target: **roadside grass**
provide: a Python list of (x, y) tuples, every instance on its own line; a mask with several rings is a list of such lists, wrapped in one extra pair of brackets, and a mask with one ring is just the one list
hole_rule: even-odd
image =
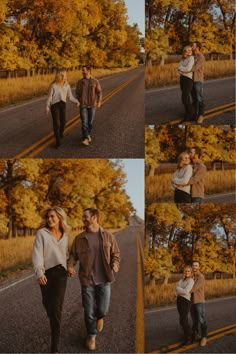
[[(174, 192), (171, 186), (172, 173), (164, 173), (159, 175), (153, 176), (146, 176), (145, 181), (145, 195), (147, 203), (158, 202), (173, 201)], [(209, 195), (220, 193), (229, 192), (233, 192), (236, 188), (236, 180), (235, 169), (227, 170), (208, 171), (207, 175), (205, 179), (205, 195)]]
[[(165, 284), (149, 284), (145, 285), (144, 290), (144, 296), (145, 308), (150, 308), (166, 306), (172, 305), (176, 303), (175, 289), (176, 283)], [(235, 297), (236, 291), (236, 279), (215, 279), (213, 280), (206, 280), (205, 285), (205, 298), (207, 299), (218, 298), (226, 296), (234, 295)]]
[[(36, 236), (28, 236), (24, 237), (20, 236), (16, 238), (6, 239), (0, 239), (0, 280), (20, 270), (23, 270), (33, 266), (31, 261), (32, 255), (33, 243)], [(70, 232), (69, 237), (69, 250), (75, 237), (75, 236), (79, 234), (82, 230), (78, 230)], [(119, 229), (112, 229), (108, 230), (114, 234), (121, 231), (127, 227)]]
[[(37, 75), (30, 77), (20, 77), (16, 78), (0, 79), (1, 86), (0, 97), (0, 106), (4, 106), (25, 100), (41, 96), (48, 93), (49, 87), (54, 80), (55, 74), (49, 74), (45, 75)], [(113, 69), (94, 69), (91, 74), (97, 78), (100, 78), (112, 75), (118, 73), (130, 70), (130, 68), (117, 68)], [(78, 80), (82, 78), (81, 71), (70, 71), (67, 73), (69, 85), (74, 86)]]
[[(177, 75), (177, 71), (178, 63), (170, 63), (172, 64), (159, 65), (155, 65), (151, 67), (145, 67), (145, 85), (146, 89), (148, 89), (174, 85), (179, 83), (179, 76)], [(212, 60), (214, 61), (206, 61), (204, 70), (204, 74), (205, 80), (226, 77), (235, 75), (235, 60), (222, 60), (218, 61)]]

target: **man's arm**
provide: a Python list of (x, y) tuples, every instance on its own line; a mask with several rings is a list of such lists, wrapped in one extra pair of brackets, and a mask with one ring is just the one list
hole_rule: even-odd
[(112, 234), (111, 236), (111, 251), (110, 249), (111, 255), (111, 265), (112, 269), (114, 272), (118, 272), (119, 271), (120, 257), (120, 251), (118, 245), (114, 236)]
[(205, 177), (207, 172), (206, 166), (204, 164), (200, 164), (197, 169), (195, 173), (194, 172), (194, 176), (191, 177), (188, 183), (188, 184), (192, 184), (191, 185), (196, 183)]
[(69, 257), (67, 261), (67, 267), (68, 275), (70, 276), (74, 276), (76, 273), (74, 266), (76, 265), (78, 258), (77, 259), (76, 245), (77, 237), (75, 237), (74, 241), (73, 241), (69, 255)]
[(203, 287), (205, 283), (205, 279), (203, 275), (200, 275), (196, 282), (195, 282), (191, 291), (191, 293), (193, 293), (199, 289), (199, 288)]
[(102, 91), (101, 86), (98, 80), (97, 81), (96, 89), (97, 103), (97, 108), (100, 108), (102, 103)]
[(193, 66), (191, 70), (193, 72), (198, 71), (198, 70), (203, 68), (205, 61), (205, 57), (202, 55), (200, 55), (197, 60), (195, 64)]

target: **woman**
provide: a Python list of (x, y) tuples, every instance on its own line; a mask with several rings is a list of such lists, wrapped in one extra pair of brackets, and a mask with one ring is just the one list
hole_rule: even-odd
[(192, 176), (193, 170), (191, 165), (190, 164), (190, 157), (188, 153), (187, 152), (182, 152), (179, 156), (178, 158), (178, 162), (177, 169), (172, 178), (172, 185), (174, 189), (174, 202), (177, 203), (191, 203), (191, 186), (187, 184), (189, 180)]
[(67, 98), (68, 98), (79, 106), (79, 102), (72, 94), (70, 85), (67, 81), (66, 72), (63, 71), (56, 74), (54, 82), (51, 84), (47, 101), (47, 105), (46, 110), (48, 115), (50, 109), (52, 114), (54, 134), (56, 139), (56, 143), (55, 147), (58, 148), (60, 145), (60, 140), (63, 136), (66, 119), (66, 102)]
[(191, 46), (186, 46), (183, 50), (183, 54), (182, 59), (179, 64), (178, 67), (178, 72), (180, 76), (180, 86), (182, 93), (182, 102), (185, 108), (185, 116), (184, 121), (189, 121), (193, 120), (194, 109), (193, 108), (191, 101), (191, 93), (193, 86), (193, 74), (191, 70), (194, 64), (194, 58), (192, 55), (192, 50)]
[(184, 343), (182, 344), (187, 344), (191, 342), (191, 336), (192, 332), (189, 324), (188, 317), (190, 311), (191, 301), (191, 290), (194, 284), (193, 275), (191, 266), (186, 266), (184, 269), (184, 277), (177, 283), (176, 287), (177, 303), (177, 307), (179, 315), (179, 321), (184, 333)]
[(65, 212), (60, 207), (53, 207), (45, 211), (44, 222), (44, 226), (37, 231), (35, 242), (34, 240), (32, 260), (35, 272), (41, 290), (43, 303), (50, 321), (51, 335), (51, 352), (55, 353), (58, 352), (60, 333), (61, 315), (67, 281), (67, 264), (68, 242), (68, 237), (65, 232), (70, 229), (67, 223), (67, 218)]

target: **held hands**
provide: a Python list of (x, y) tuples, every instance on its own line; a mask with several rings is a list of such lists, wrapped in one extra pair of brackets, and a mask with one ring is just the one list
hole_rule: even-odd
[(46, 285), (47, 283), (47, 279), (45, 275), (43, 275), (43, 276), (37, 279), (37, 280), (40, 285)]
[(46, 110), (47, 116), (49, 114), (50, 110), (50, 109), (47, 105)]
[(97, 103), (97, 108), (100, 108), (101, 106), (101, 102)]
[(76, 105), (76, 107), (80, 107), (80, 103), (78, 102)]
[(67, 273), (69, 277), (73, 277), (76, 273), (75, 269), (72, 267), (68, 267), (67, 272)]

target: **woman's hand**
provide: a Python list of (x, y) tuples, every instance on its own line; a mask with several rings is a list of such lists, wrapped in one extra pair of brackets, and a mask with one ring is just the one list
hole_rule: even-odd
[(114, 264), (112, 268), (112, 269), (116, 274), (119, 270), (119, 268), (117, 264)]
[(43, 275), (43, 276), (37, 279), (37, 280), (40, 285), (46, 285), (47, 283), (47, 279), (45, 275)]
[(69, 267), (68, 266), (67, 271), (69, 277), (73, 277), (76, 273), (75, 269), (73, 267)]
[(49, 114), (50, 110), (50, 109), (47, 105), (46, 109), (46, 113)]

